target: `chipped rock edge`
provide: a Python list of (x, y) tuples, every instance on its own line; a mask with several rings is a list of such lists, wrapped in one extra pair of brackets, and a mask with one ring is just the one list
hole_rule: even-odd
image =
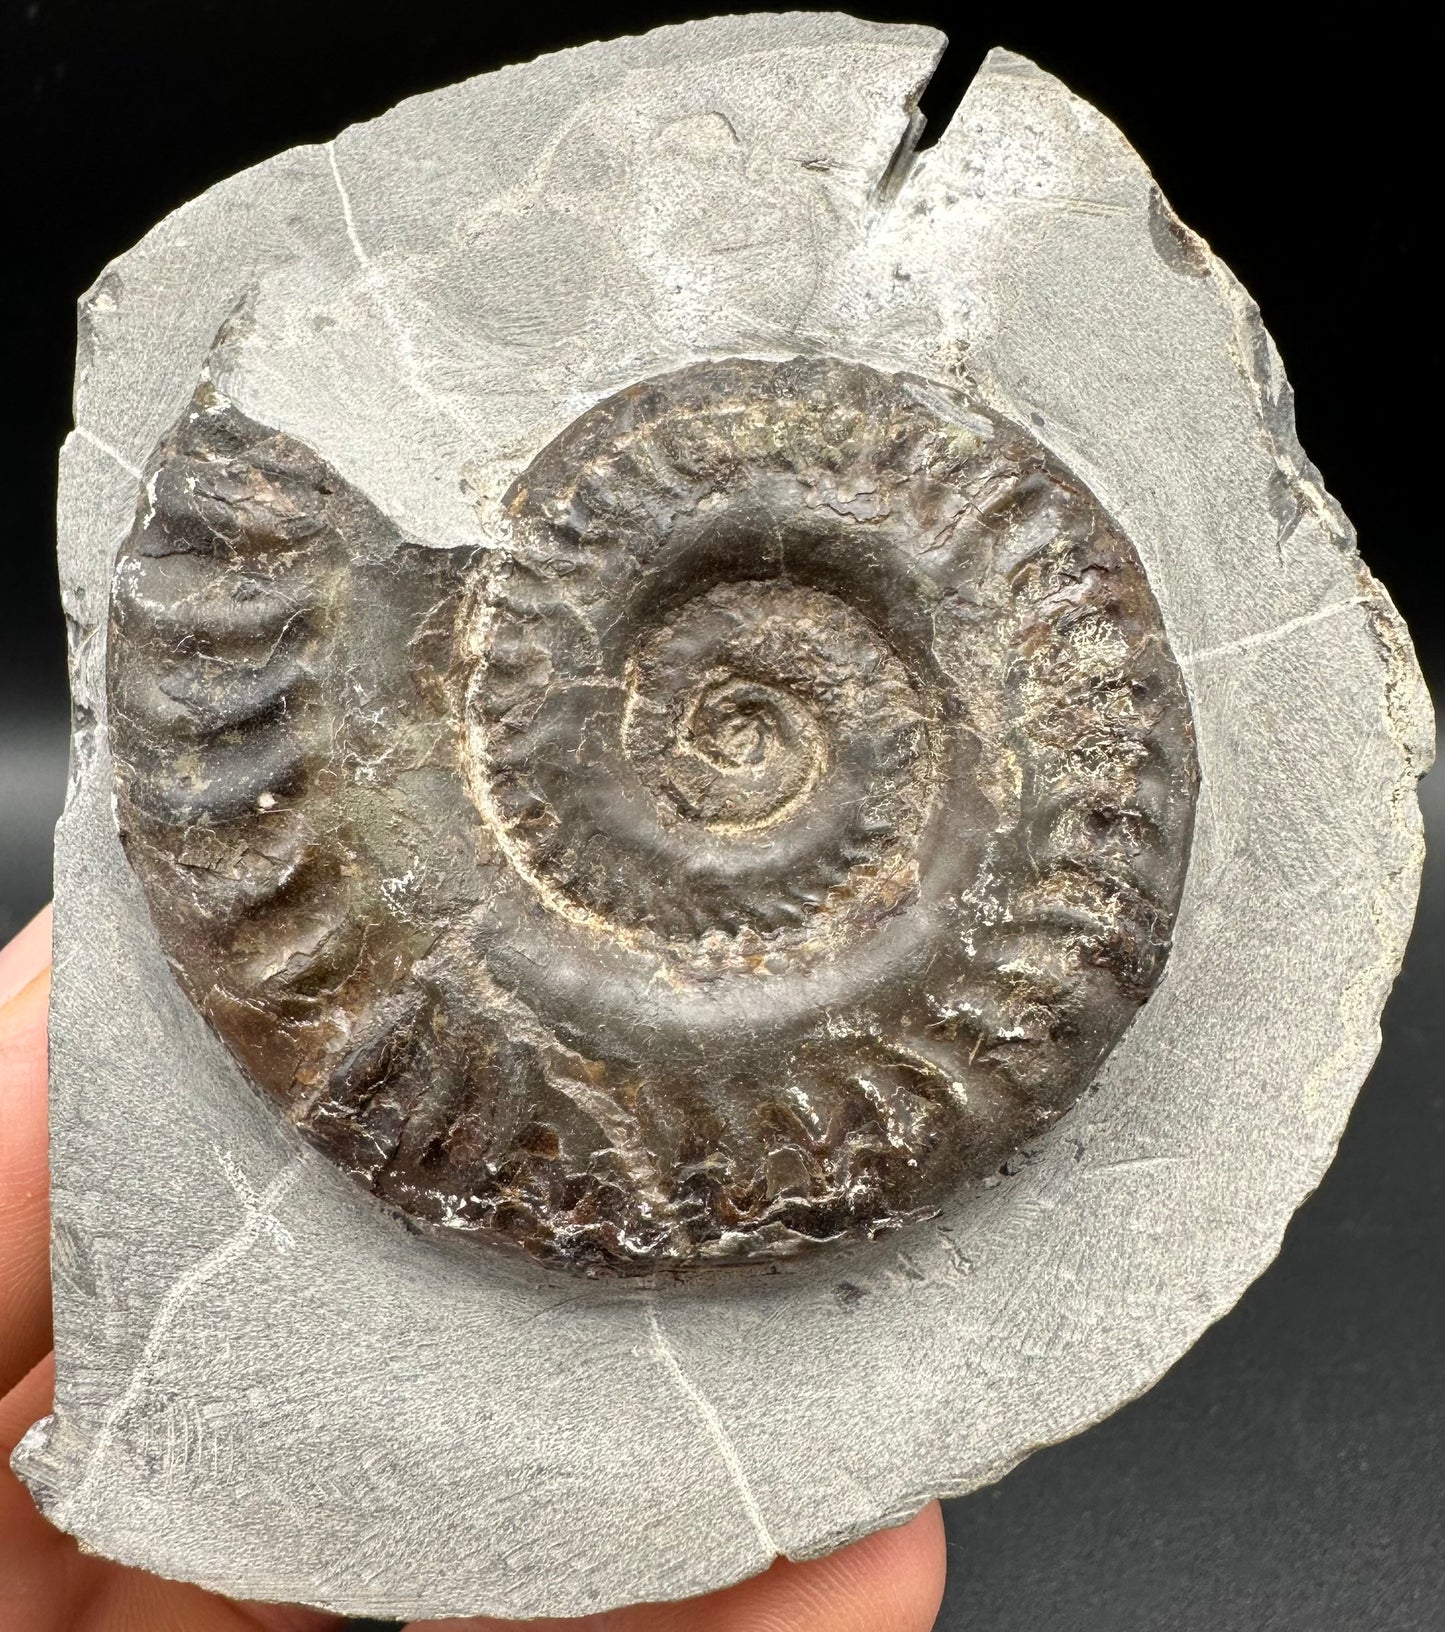
[[(1423, 851), (1414, 786), (1432, 751), (1429, 706), (1402, 622), (1353, 552), (1353, 537), (1297, 444), (1284, 372), (1248, 295), (1151, 193), (1146, 208), (1188, 283), (1234, 322), (1230, 355), (1258, 418), (1257, 447), (1228, 466), (1254, 499), (1187, 538), (1151, 509), (1142, 468), (1118, 469), (1088, 429), (1108, 398), (1108, 361), (1045, 377), (1048, 298), (1027, 308), (1034, 225), (1109, 258), (1098, 224), (1143, 220), (1142, 167), (1103, 119), (1019, 57), (994, 52), (942, 141), (913, 159), (907, 107), (889, 116), (858, 206), (890, 214), (830, 288), (835, 322), (802, 304), (767, 333), (746, 306), (723, 350), (839, 349), (943, 378), (955, 366), (1014, 418), (1031, 419), (1141, 539), (1190, 682), (1214, 797), (1169, 978), (1111, 1063), (1100, 1089), (1017, 1176), (952, 1214), (924, 1239), (852, 1254), (843, 1271), (809, 1271), (698, 1298), (660, 1286), (638, 1303), (497, 1275), (483, 1287), (471, 1262), (446, 1253), (428, 1260), (235, 1103), (235, 1077), (173, 991), (154, 945), (129, 948), (144, 917), (110, 831), (100, 654), (107, 564), (134, 502), (135, 474), (171, 405), (107, 414), (83, 381), (62, 498), (62, 546), (77, 706), (72, 801), (60, 835), (55, 1029), (58, 1412), (27, 1434), (14, 1460), (49, 1515), (110, 1556), (246, 1596), (295, 1598), (347, 1613), (565, 1615), (709, 1590), (763, 1567), (774, 1551), (809, 1557), (999, 1476), (1034, 1449), (1089, 1425), (1154, 1381), (1271, 1260), (1293, 1209), (1322, 1175), (1378, 1043), (1378, 1015), (1408, 935)], [(228, 1424), (218, 1386), (286, 1387), (246, 1356), (236, 1321), (309, 1273), (348, 1289), (371, 1322), (357, 1365), (381, 1366), (404, 1334), (347, 1273), (359, 1238), (378, 1282), (414, 1290), (419, 1322), (469, 1288), (491, 1316), (555, 1323), (536, 1363), (558, 1371), (558, 1354), (595, 1368), (603, 1409), (576, 1419), (537, 1475), (490, 1409), (536, 1430), (522, 1393), (548, 1376), (535, 1368), (471, 1397), (468, 1488), (447, 1485), (430, 1427), (447, 1425), (432, 1394), (393, 1380), (418, 1420), (392, 1429), (424, 1465), (420, 1483), (393, 1494), (446, 1538), (439, 1550), (413, 1522), (381, 1535), (360, 1488), (324, 1500), (321, 1546), (306, 1556), (284, 1518), (251, 1532), (247, 1512), (197, 1513), (227, 1479), (255, 1506), (278, 1479), (291, 1503), (331, 1481), (374, 1474), (355, 1447), (386, 1426), (318, 1383), (309, 1407), (338, 1417), (330, 1469), (300, 1466), (245, 1413)], [(1289, 1105), (1264, 1108), (1254, 1078), (1227, 1108), (1251, 1118), (1265, 1176), (1227, 1183), (1235, 1150), (1205, 1157), (1230, 1056), (1198, 982), (1241, 972), (1216, 953), (1224, 936), (1269, 935), (1249, 916), (1250, 895), (1274, 881), (1273, 905), (1306, 942), (1336, 921), (1369, 920), (1377, 944), (1353, 962), (1333, 949), (1321, 979), (1342, 993), (1335, 1017), (1288, 1011), (1278, 1038), (1266, 1004), (1301, 1002), (1266, 945), (1240, 1011), (1274, 1069), (1293, 1057)], [(752, 56), (761, 99), (789, 92), (756, 51), (894, 37), (910, 88), (927, 71), (938, 37), (826, 18), (727, 19), (545, 59), (584, 79), (611, 50), (670, 75), (695, 41)], [(179, 1229), (128, 1239), (125, 1208), (149, 1199), (123, 1172), (105, 1194), (105, 1142), (85, 1139), (90, 1118), (125, 1120), (126, 1093), (156, 1071), (180, 1073), (174, 1140), (137, 1151), (140, 1178), (176, 1163)], [(1309, 759), (1250, 761), (1278, 695), (1301, 708), (1332, 666), (1371, 691), (1346, 732), (1313, 747), (1330, 771), (1363, 744), (1359, 792), (1325, 776), (1315, 812), (1277, 786)], [(341, 416), (337, 444), (422, 524), (464, 525), (450, 505), (382, 467), (376, 443)], [(1221, 559), (1237, 533), (1241, 560), (1278, 556), (1278, 594), (1228, 598), (1228, 572), (1211, 578), (1198, 538), (1217, 539)], [(856, 302), (889, 259), (936, 304), (861, 317)], [(255, 410), (303, 410), (265, 360), (265, 331), (235, 384)], [(1320, 842), (1295, 877), (1295, 854), (1234, 815), (1230, 794)], [(960, 224), (934, 229), (953, 261), (944, 278), (898, 214), (905, 207)], [(1068, 1255), (1068, 1213), (1081, 1193), (1087, 1247), (1119, 1258), (1117, 1274)], [(116, 1013), (78, 984), (107, 968), (83, 943), (98, 937), (116, 960)], [(1097, 196), (1059, 184), (1073, 143), (1097, 158)], [(269, 171), (304, 185), (300, 149), (214, 190), (209, 199)], [(895, 1411), (850, 1380), (868, 1369), (910, 1397)], [(140, 249), (102, 278), (89, 303), (104, 315)], [(568, 1484), (612, 1478), (612, 1501), (568, 1506)], [(267, 1335), (294, 1340), (310, 1306), (293, 1301)], [(852, 1444), (830, 1437), (811, 1400), (853, 1423)], [(448, 116), (468, 87), (403, 105)], [(503, 469), (545, 422), (534, 415), (496, 460)], [(1184, 1069), (1173, 1055), (1192, 1038), (1219, 1051)], [(210, 1215), (232, 1191), (242, 1222), (216, 1230)], [(828, 1275), (869, 1295), (840, 1314)], [(362, 252), (362, 298), (376, 301), (377, 259)], [(180, 244), (197, 202), (163, 225)], [(272, 1368), (309, 1358), (306, 1331)], [(1024, 1314), (1012, 1327), (992, 1313), (1002, 1295)], [(557, 392), (545, 413), (563, 422), (576, 405)], [(1325, 854), (1329, 820), (1345, 824), (1347, 840)], [(99, 1070), (90, 1020), (113, 1048)], [(344, 227), (354, 249), (362, 232), (348, 199)], [(229, 1347), (213, 1365), (208, 1321)], [(609, 1453), (607, 1418), (629, 1429)]]

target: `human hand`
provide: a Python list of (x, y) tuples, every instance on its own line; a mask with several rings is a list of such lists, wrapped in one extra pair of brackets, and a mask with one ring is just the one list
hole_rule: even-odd
[[(340, 1632), (344, 1618), (296, 1607), (239, 1602), (87, 1555), (41, 1517), (7, 1463), (24, 1430), (48, 1411), (52, 1388), (45, 1111), (51, 926), (48, 908), (0, 952), (0, 1396), (0, 1632)], [(486, 1617), (413, 1622), (409, 1632), (722, 1632), (930, 1632), (942, 1597), (945, 1541), (936, 1502), (905, 1526), (878, 1533), (823, 1559), (799, 1564), (780, 1560), (760, 1576), (714, 1594), (669, 1605), (645, 1605), (575, 1620), (501, 1621)]]

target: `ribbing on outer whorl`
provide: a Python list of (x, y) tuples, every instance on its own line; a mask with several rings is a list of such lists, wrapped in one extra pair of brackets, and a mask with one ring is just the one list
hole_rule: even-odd
[(116, 573), (110, 683), (122, 834), (176, 974), (247, 1071), (309, 1138), (393, 1206), (420, 1222), (512, 1242), (540, 1258), (597, 1274), (764, 1259), (905, 1224), (1000, 1165), (1076, 1101), (1160, 975), (1182, 886), (1198, 780), (1188, 702), (1137, 554), (1087, 490), (1027, 433), (953, 391), (832, 359), (701, 362), (598, 402), (537, 454), (506, 497), (510, 539), (501, 555), (417, 546), (299, 441), (247, 421), (205, 387), (153, 457), (140, 513)]

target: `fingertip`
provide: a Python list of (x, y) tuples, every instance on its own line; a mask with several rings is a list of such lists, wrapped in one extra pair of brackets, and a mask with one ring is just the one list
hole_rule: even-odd
[(46, 1353), (15, 1386), (0, 1396), (0, 1485), (13, 1476), (9, 1470), (10, 1458), (20, 1440), (32, 1425), (49, 1412), (54, 1389), (54, 1353)]
[(52, 939), (52, 907), (48, 904), (0, 950), (0, 1007), (6, 1003), (34, 979), (50, 963)]
[(0, 1391), (8, 1390), (46, 1353), (52, 1339), (48, 1252), (49, 1202), (46, 1106), (48, 981), (43, 963), (38, 973), (0, 1009)]
[(412, 1622), (407, 1632), (561, 1632), (794, 1632), (932, 1632), (944, 1591), (945, 1541), (940, 1506), (934, 1501), (904, 1524), (875, 1533), (823, 1558), (801, 1562), (779, 1559), (765, 1572), (714, 1594), (677, 1602), (646, 1604), (575, 1620), (499, 1621), (484, 1617)]
[(777, 1627), (809, 1632), (931, 1632), (942, 1601), (946, 1570), (946, 1546), (940, 1504), (931, 1502), (905, 1524), (881, 1530), (826, 1557), (806, 1563), (775, 1566), (775, 1572), (792, 1571), (788, 1584), (793, 1603), (779, 1603), (784, 1612)]
[(780, 1559), (765, 1573), (712, 1596), (683, 1603), (619, 1613), (616, 1621), (606, 1621), (607, 1632), (931, 1632), (942, 1600), (946, 1562), (941, 1511), (934, 1501), (904, 1524), (877, 1532), (824, 1557), (802, 1562)]

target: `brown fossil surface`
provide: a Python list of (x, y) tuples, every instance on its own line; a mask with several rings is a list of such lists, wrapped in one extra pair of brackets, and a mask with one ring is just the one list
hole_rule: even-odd
[(1078, 1099), (1162, 972), (1188, 854), (1198, 776), (1187, 700), (1137, 553), (1089, 492), (1029, 434), (955, 391), (830, 358), (700, 362), (600, 401), (539, 452), (508, 493), (503, 547), (452, 551), (413, 542), (305, 445), (246, 419), (205, 385), (150, 460), (137, 519), (116, 567), (108, 657), (121, 834), (177, 978), (249, 1075), (311, 1142), (415, 1221), (515, 1243), (541, 1260), (602, 1274), (764, 1259), (905, 1224), (1004, 1163)]

